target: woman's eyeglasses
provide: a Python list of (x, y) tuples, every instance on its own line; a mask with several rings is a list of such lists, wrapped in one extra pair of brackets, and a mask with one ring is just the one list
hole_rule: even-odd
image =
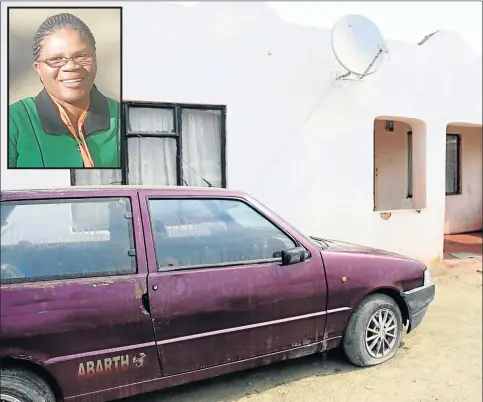
[(38, 62), (44, 63), (48, 65), (49, 67), (54, 68), (59, 68), (64, 66), (71, 60), (77, 64), (82, 66), (86, 66), (91, 65), (95, 58), (95, 54), (87, 55), (89, 54), (82, 54), (72, 57), (56, 57), (48, 58), (44, 60), (38, 60)]

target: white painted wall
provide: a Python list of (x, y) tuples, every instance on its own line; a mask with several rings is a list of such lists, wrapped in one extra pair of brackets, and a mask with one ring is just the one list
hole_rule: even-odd
[(482, 229), (482, 209), (483, 203), (482, 194), (483, 190), (482, 185), (483, 179), (482, 175), (483, 169), (482, 161), (483, 147), (483, 135), (481, 127), (473, 127), (453, 125), (448, 125), (447, 130), (447, 134), (461, 134), (461, 194), (446, 196), (445, 223), (445, 234), (453, 234), (474, 231)]
[[(445, 133), (448, 120), (482, 124), (482, 63), (456, 34), (441, 31), (423, 46), (390, 42), (391, 57), (379, 72), (360, 81), (345, 81), (339, 86), (332, 86), (332, 71), (341, 70), (331, 52), (330, 31), (287, 24), (262, 3), (201, 3), (190, 8), (154, 3), (124, 3), (124, 77), (123, 98), (129, 100), (227, 104), (227, 174), (229, 187), (247, 191), (307, 233), (364, 244), (407, 254), (430, 263), (440, 258), (443, 250), (445, 167)], [(394, 211), (390, 219), (384, 220), (373, 209), (373, 126), (376, 116), (404, 116), (422, 121), (425, 154), (424, 161), (425, 208), (421, 211), (405, 210)], [(68, 171), (38, 172), (7, 171), (2, 157), (2, 188), (70, 184)], [(2, 150), (6, 144), (6, 107), (2, 106)], [(2, 21), (3, 39), (7, 25)], [(2, 86), (6, 86), (6, 77), (2, 77)], [(5, 58), (1, 69), (6, 72)]]

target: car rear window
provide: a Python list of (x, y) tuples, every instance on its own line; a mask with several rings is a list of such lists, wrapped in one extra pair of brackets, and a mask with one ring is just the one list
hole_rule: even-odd
[(8, 283), (25, 282), (71, 278), (128, 274), (136, 272), (133, 231), (130, 198), (100, 198), (98, 199), (80, 199), (12, 202), (2, 202), (1, 207), (1, 227), (0, 280), (3, 284)]

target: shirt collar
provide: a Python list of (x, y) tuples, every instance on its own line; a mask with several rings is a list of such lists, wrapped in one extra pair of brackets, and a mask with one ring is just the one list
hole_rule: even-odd
[[(107, 98), (99, 92), (94, 84), (90, 94), (90, 104), (85, 121), (83, 130), (86, 136), (97, 131), (108, 130), (110, 127), (110, 117), (109, 106)], [(36, 107), (38, 112), (39, 118), (45, 132), (49, 134), (58, 135), (71, 135), (69, 130), (62, 120), (57, 107), (44, 88), (35, 99)]]

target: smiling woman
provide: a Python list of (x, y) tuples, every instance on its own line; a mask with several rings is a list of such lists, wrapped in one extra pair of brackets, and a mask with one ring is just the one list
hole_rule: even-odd
[(96, 40), (89, 27), (79, 18), (69, 13), (62, 13), (51, 16), (44, 21), (36, 31), (32, 44), (33, 66), (43, 86), (43, 90), (35, 97), (26, 97), (9, 106), (9, 118), (8, 168), (120, 168), (120, 105), (118, 101), (105, 96), (97, 89), (95, 82), (97, 71)]

